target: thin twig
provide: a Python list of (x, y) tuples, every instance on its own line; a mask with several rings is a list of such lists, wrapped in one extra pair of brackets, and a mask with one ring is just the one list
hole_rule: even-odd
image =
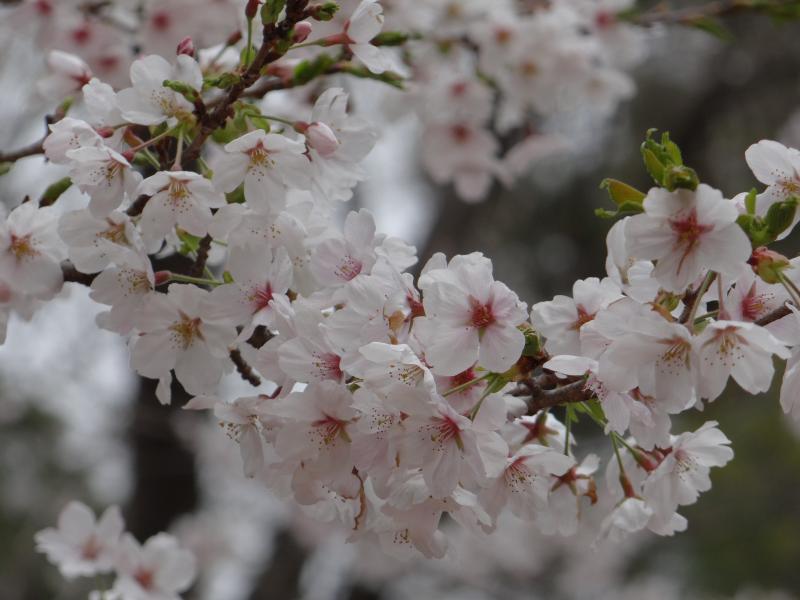
[(232, 350), (231, 350), (229, 355), (237, 370), (243, 379), (255, 387), (261, 386), (261, 381), (260, 376), (256, 375), (252, 367), (245, 360), (242, 355), (240, 350), (237, 348)]

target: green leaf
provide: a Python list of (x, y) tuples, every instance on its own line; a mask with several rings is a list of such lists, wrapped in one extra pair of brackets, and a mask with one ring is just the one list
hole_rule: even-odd
[(600, 208), (595, 209), (595, 215), (600, 218), (605, 219), (615, 219), (623, 216), (637, 214), (645, 212), (641, 203), (625, 202), (619, 206), (617, 211), (612, 211)]
[(331, 66), (335, 64), (336, 60), (331, 56), (327, 54), (321, 54), (312, 60), (305, 60), (301, 62), (295, 67), (293, 75), (293, 81), (294, 85), (303, 85), (309, 82), (328, 71)]
[(310, 16), (316, 20), (321, 21), (331, 21), (340, 8), (337, 2), (326, 2), (322, 4), (309, 7)]
[(755, 215), (756, 209), (757, 192), (755, 188), (753, 188), (748, 193), (745, 199), (745, 205), (747, 214), (751, 215)]
[(646, 169), (655, 182), (659, 186), (663, 185), (663, 180), (665, 168), (664, 164), (660, 161), (654, 152), (650, 148), (642, 147), (642, 154)]
[(55, 203), (64, 192), (72, 186), (72, 181), (70, 177), (65, 177), (48, 186), (39, 201), (39, 206), (49, 206)]
[(234, 283), (234, 279), (230, 272), (226, 270), (226, 271), (223, 272), (223, 281), (227, 284), (229, 284)]
[(665, 169), (663, 182), (663, 186), (670, 191), (678, 189), (684, 189), (695, 190), (699, 184), (699, 178), (696, 172), (691, 168), (684, 165), (672, 165)]
[(613, 202), (618, 206), (620, 206), (626, 203), (641, 204), (646, 196), (644, 193), (625, 183), (615, 179), (608, 178), (601, 181), (600, 188), (606, 190)]
[(794, 219), (798, 205), (798, 197), (792, 196), (786, 200), (773, 204), (768, 210), (764, 220), (766, 224), (767, 230), (773, 241), (784, 231), (790, 227)]
[(723, 41), (727, 42), (732, 41), (734, 37), (730, 30), (725, 27), (719, 20), (708, 17), (701, 17), (691, 21), (691, 26), (706, 32)]
[(412, 35), (406, 32), (394, 31), (386, 31), (380, 33), (370, 41), (371, 44), (377, 46), (399, 46), (405, 44), (408, 40), (412, 38)]
[(275, 24), (277, 21), (286, 4), (286, 0), (267, 0), (261, 9), (261, 16), (262, 24), (266, 25), (271, 24)]
[(184, 82), (175, 80), (164, 80), (161, 85), (182, 95), (190, 102), (194, 102), (198, 97), (198, 92), (188, 84)]
[(0, 176), (7, 174), (11, 169), (14, 163), (10, 162), (0, 162)]
[(181, 246), (178, 250), (179, 253), (186, 256), (197, 252), (202, 238), (191, 234), (185, 231), (178, 229), (177, 231), (178, 237), (181, 242)]

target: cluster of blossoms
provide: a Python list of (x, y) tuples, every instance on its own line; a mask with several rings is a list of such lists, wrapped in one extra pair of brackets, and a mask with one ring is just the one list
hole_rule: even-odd
[[(418, 261), (413, 246), (379, 233), (368, 210), (350, 212), (340, 229), (334, 211), (364, 176), (360, 163), (376, 141), (376, 131), (348, 111), (348, 94), (339, 87), (326, 88), (303, 116), (275, 117), (244, 101), (249, 90), (288, 77), (282, 55), (304, 42), (315, 19), (335, 31), (311, 46), (340, 44), (375, 74), (394, 59), (372, 43), (382, 26), (382, 8), (372, 0), (363, 0), (338, 27), (327, 5), (275, 1), (247, 3), (247, 40), (260, 13), (265, 38), (260, 48), (246, 47), (227, 71), (227, 46), (207, 55), (184, 39), (172, 60), (153, 54), (132, 61), (129, 82), (115, 87), (86, 73), (75, 86), (81, 97), (72, 114), (52, 123), (42, 151), (69, 174), (41, 197), (16, 206), (0, 226), (0, 299), (4, 323), (12, 312), (26, 316), (70, 280), (90, 285), (92, 299), (109, 307), (97, 325), (127, 337), (133, 370), (158, 382), (157, 396), (168, 404), (174, 377), (193, 397), (186, 408), (211, 411), (241, 448), (245, 476), (259, 479), (319, 520), (341, 522), (355, 539), (376, 538), (389, 553), (443, 557), (449, 540), (439, 526), (444, 514), (465, 528), (490, 534), (504, 510), (536, 524), (546, 534), (572, 535), (600, 496), (612, 499), (597, 541), (647, 529), (665, 536), (684, 529), (687, 522), (677, 511), (710, 488), (709, 471), (732, 460), (729, 441), (713, 422), (677, 436), (671, 432), (671, 416), (717, 399), (731, 376), (748, 393), (766, 392), (774, 375), (773, 356), (789, 360), (780, 401), (785, 411), (800, 415), (800, 287), (795, 264), (764, 246), (789, 234), (797, 221), (800, 153), (766, 140), (747, 150), (747, 162), (767, 189), (730, 199), (699, 181), (668, 137), (644, 142), (645, 162), (657, 185), (645, 194), (618, 181), (606, 182), (621, 217), (608, 234), (607, 278), (577, 281), (572, 294), (529, 307), (493, 275), (492, 262), (481, 254), (430, 258), (416, 279), (406, 271)], [(469, 33), (487, 41), (480, 58), (495, 73), (509, 56), (536, 56), (532, 73), (584, 73), (568, 85), (597, 90), (582, 69), (613, 80), (620, 72), (598, 69), (593, 57), (590, 13), (555, 2), (549, 11), (510, 21), (502, 36), (468, 14)], [(122, 530), (113, 512), (96, 527), (86, 515), (64, 521), (69, 550), (60, 555), (52, 533), (40, 536), (40, 544), (71, 574), (112, 564), (63, 558)], [(576, 456), (571, 424), (581, 417), (598, 422), (616, 451), (606, 470), (607, 486), (596, 485), (597, 456)], [(531, 106), (544, 113), (558, 103), (551, 85), (518, 84), (509, 74), (503, 118), (511, 124)], [(491, 98), (473, 80), (458, 101), (444, 97), (425, 102), (439, 117), (487, 116)], [(557, 60), (526, 45), (560, 37), (556, 25), (573, 13), (582, 42), (567, 38)], [(216, 390), (223, 376), (236, 370), (255, 387), (252, 396), (221, 399)], [(467, 189), (485, 189), (480, 166), (453, 169)], [(73, 185), (85, 196), (85, 207), (66, 212), (57, 197)], [(284, 87), (323, 64), (320, 74), (336, 63), (309, 59), (296, 66)], [(158, 266), (173, 253), (192, 259), (184, 272)], [(184, 563), (164, 597), (188, 586), (190, 569)], [(129, 572), (118, 566), (122, 598), (148, 598), (125, 587)], [(180, 555), (171, 545), (155, 541), (153, 554)], [(431, 142), (441, 158), (460, 155)], [(566, 405), (564, 424), (553, 412)]]
[(196, 576), (195, 559), (191, 552), (180, 547), (176, 539), (167, 534), (159, 533), (141, 544), (129, 533), (125, 532), (125, 524), (117, 506), (109, 507), (98, 520), (90, 508), (79, 502), (70, 502), (59, 515), (58, 528), (48, 528), (37, 533), (35, 537), (38, 551), (45, 553), (50, 561), (57, 565), (64, 578), (95, 577), (99, 581), (110, 573), (115, 576), (110, 590), (95, 590), (90, 595), (90, 600), (179, 600), (179, 595), (190, 587)]
[[(490, 3), (470, 0), (431, 0), (386, 2), (385, 10), (376, 1), (358, 4), (355, 0), (343, 0), (335, 16), (330, 3), (319, 5), (318, 17), (325, 13), (331, 20), (313, 23), (306, 19), (296, 30), (293, 52), (271, 63), (267, 72), (276, 84), (292, 88), (299, 64), (320, 74), (348, 72), (406, 88), (398, 101), (390, 89), (375, 91), (380, 96), (372, 105), (373, 121), (395, 120), (410, 110), (420, 122), (421, 163), (435, 183), (453, 183), (458, 194), (469, 202), (485, 198), (494, 180), (509, 184), (541, 158), (567, 150), (578, 133), (606, 120), (620, 103), (634, 94), (634, 84), (627, 73), (645, 57), (649, 29), (632, 23), (634, 0), (562, 0), (546, 3), (505, 0)], [(10, 26), (30, 30), (41, 48), (52, 49), (47, 61), (52, 73), (39, 84), (46, 98), (76, 92), (94, 76), (115, 86), (124, 86), (131, 63), (138, 58), (133, 49), (166, 56), (187, 35), (205, 50), (198, 55), (205, 72), (221, 72), (235, 66), (248, 35), (243, 0), (213, 0), (198, 11), (190, 0), (148, 2), (106, 2), (23, 0), (6, 19)], [(292, 95), (293, 102), (278, 105), (287, 118), (302, 119), (308, 95), (302, 92)]]

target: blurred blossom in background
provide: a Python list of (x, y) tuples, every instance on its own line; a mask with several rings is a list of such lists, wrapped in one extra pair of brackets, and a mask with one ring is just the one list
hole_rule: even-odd
[[(347, 532), (312, 520), (271, 496), (260, 484), (242, 477), (238, 445), (221, 434), (214, 417), (180, 409), (184, 398), (165, 408), (154, 400), (154, 382), (138, 379), (130, 369), (123, 338), (93, 326), (99, 307), (78, 287), (69, 289), (27, 323), (14, 317), (0, 355), (0, 596), (4, 600), (74, 599), (87, 597), (80, 583), (65, 584), (43, 556), (33, 553), (33, 533), (53, 523), (67, 501), (77, 497), (94, 506), (122, 505), (129, 528), (141, 539), (166, 528), (196, 554), (201, 576), (187, 598), (214, 600), (305, 599), (309, 600), (500, 599), (643, 599), (716, 598), (787, 600), (800, 593), (800, 439), (773, 399), (740, 397), (712, 404), (704, 415), (683, 416), (682, 430), (696, 427), (704, 420), (718, 420), (737, 449), (737, 459), (714, 475), (714, 488), (701, 503), (687, 508), (690, 530), (673, 539), (639, 533), (634, 542), (592, 550), (592, 539), (550, 537), (506, 514), (494, 536), (477, 538), (459, 529), (446, 559), (399, 562), (368, 543), (346, 544)], [(752, 141), (765, 138), (800, 147), (800, 36), (797, 24), (776, 25), (766, 19), (737, 17), (728, 22), (735, 39), (726, 43), (694, 29), (658, 29), (644, 40), (624, 42), (640, 63), (631, 74), (636, 89), (602, 125), (588, 118), (561, 125), (574, 133), (569, 149), (535, 162), (507, 189), (495, 180), (483, 203), (464, 203), (451, 185), (437, 185), (420, 165), (425, 142), (419, 121), (403, 111), (397, 94), (376, 94), (374, 82), (347, 82), (357, 109), (365, 118), (378, 114), (374, 102), (397, 113), (379, 124), (381, 138), (365, 163), (369, 176), (346, 209), (368, 208), (375, 214), (378, 230), (404, 238), (417, 247), (422, 264), (437, 249), (450, 255), (480, 250), (495, 261), (495, 274), (530, 304), (568, 290), (576, 278), (604, 274), (602, 247), (609, 223), (595, 218), (592, 211), (606, 201), (597, 184), (607, 175), (648, 188), (637, 147), (649, 127), (670, 131), (704, 181), (729, 193), (754, 186), (742, 154)], [(34, 83), (46, 70), (24, 18), (10, 22), (10, 8), (0, 6), (0, 148), (14, 148), (36, 139), (50, 106), (36, 93)], [(170, 53), (185, 34), (180, 23), (198, 18), (194, 1), (182, 0), (151, 10), (141, 43), (152, 52)], [(38, 158), (30, 158), (0, 180), (0, 198), (7, 208), (20, 203), (22, 193), (40, 193), (61, 169)], [(205, 2), (200, 21), (191, 25), (214, 43), (236, 26), (226, 2)], [(111, 26), (91, 32), (102, 38), (93, 66), (97, 73), (128, 56)], [(234, 374), (224, 382), (222, 397), (246, 396), (249, 387)], [(70, 52), (81, 39), (75, 31), (59, 46)], [(59, 202), (77, 204), (79, 193), (73, 188)], [(589, 429), (579, 432), (583, 444), (593, 443)], [(290, 94), (270, 102), (292, 102)]]

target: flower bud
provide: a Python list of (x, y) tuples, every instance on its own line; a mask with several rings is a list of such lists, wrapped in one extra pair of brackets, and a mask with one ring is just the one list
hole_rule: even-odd
[(748, 261), (757, 275), (765, 282), (771, 284), (781, 283), (782, 271), (791, 266), (788, 258), (763, 246), (755, 249)]
[(305, 133), (309, 146), (316, 150), (322, 157), (328, 157), (335, 153), (340, 144), (333, 131), (328, 125), (320, 122), (313, 122), (306, 128)]
[(169, 282), (171, 278), (171, 272), (167, 270), (161, 270), (163, 271), (158, 271), (154, 273), (154, 283), (155, 287), (161, 286)]
[(194, 58), (195, 53), (195, 49), (192, 38), (190, 36), (186, 36), (181, 40), (177, 46), (176, 53), (178, 55), (187, 55)]
[(245, 10), (245, 15), (248, 21), (254, 19), (258, 12), (259, 7), (261, 3), (260, 0), (248, 0)]
[(300, 21), (294, 26), (292, 40), (294, 44), (301, 43), (308, 38), (312, 31), (312, 25), (307, 21)]

